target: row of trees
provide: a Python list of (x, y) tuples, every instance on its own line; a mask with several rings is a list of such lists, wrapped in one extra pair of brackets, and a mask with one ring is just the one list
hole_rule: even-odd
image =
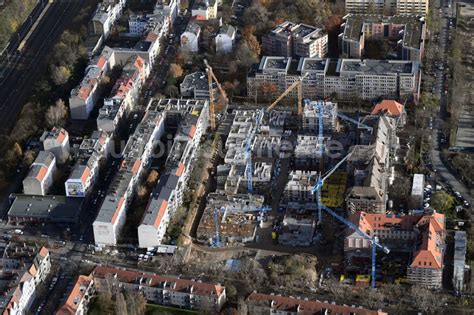
[(7, 1), (4, 7), (0, 12), (0, 52), (4, 48), (9, 41), (14, 32), (15, 32), (19, 29), (34, 7), (37, 4), (38, 0), (10, 0), (12, 1)]
[[(21, 149), (26, 140), (31, 137), (39, 134), (45, 129), (49, 129), (54, 126), (62, 127), (66, 124), (69, 111), (64, 100), (68, 97), (69, 92), (73, 86), (77, 84), (83, 74), (83, 68), (81, 62), (85, 65), (87, 58), (86, 50), (82, 44), (82, 39), (85, 32), (84, 27), (76, 29), (69, 29), (63, 32), (49, 54), (46, 71), (33, 87), (33, 92), (28, 101), (23, 107), (15, 126), (9, 136), (4, 136), (0, 148), (0, 178), (5, 179), (14, 174), (17, 166), (23, 161), (23, 167), (29, 167), (25, 162), (32, 160), (30, 157), (22, 159)], [(0, 33), (5, 31), (2, 25), (12, 19), (18, 19), (21, 14), (28, 14), (28, 4), (38, 2), (34, 0), (16, 0), (8, 3), (7, 7), (0, 14), (10, 11), (10, 17), (6, 19), (0, 17)], [(75, 27), (84, 24), (92, 10), (92, 6), (85, 6), (77, 15), (73, 22)], [(11, 13), (12, 8), (15, 8), (15, 12)]]
[(331, 16), (331, 9), (329, 5), (326, 1), (314, 0), (257, 0), (251, 7), (246, 10), (244, 17), (244, 21), (245, 25), (254, 25), (256, 29), (256, 33), (259, 37), (271, 29), (274, 25), (279, 24), (286, 20), (304, 23), (320, 27), (324, 27), (329, 16)]

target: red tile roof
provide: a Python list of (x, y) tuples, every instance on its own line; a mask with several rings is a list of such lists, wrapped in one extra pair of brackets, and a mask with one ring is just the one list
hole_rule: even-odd
[(41, 166), (36, 177), (37, 180), (41, 182), (42, 181), (44, 180), (48, 171), (48, 170), (45, 166)]
[(158, 35), (153, 32), (149, 32), (144, 41), (147, 42), (156, 42), (154, 41), (158, 40)]
[(44, 258), (49, 255), (49, 250), (45, 247), (43, 246), (40, 250), (38, 254), (42, 257)]
[(78, 95), (81, 99), (85, 100), (89, 97), (90, 93), (92, 90), (90, 86), (88, 85), (84, 85), (80, 87)]
[(355, 224), (363, 231), (371, 235), (376, 231), (391, 229), (393, 225), (397, 224), (403, 230), (414, 230), (415, 225), (421, 233), (422, 242), (420, 246), (413, 256), (411, 267), (418, 268), (442, 268), (442, 248), (441, 243), (444, 243), (445, 220), (445, 216), (439, 213), (435, 213), (431, 215), (404, 215), (400, 216), (360, 212), (358, 212), (350, 216), (350, 220)]
[(388, 313), (381, 311), (374, 311), (361, 308), (344, 305), (340, 305), (318, 301), (319, 300), (307, 300), (296, 298), (287, 297), (275, 295), (264, 294), (253, 292), (247, 297), (247, 301), (252, 301), (264, 303), (268, 305), (268, 307), (281, 312), (297, 312), (298, 315), (306, 315), (323, 314), (327, 309), (330, 314), (351, 315), (349, 314), (364, 315), (385, 315)]
[(92, 274), (88, 276), (80, 275), (77, 280), (66, 301), (64, 305), (58, 310), (57, 315), (75, 315), (78, 307), (78, 304), (83, 298), (85, 294), (85, 291), (89, 286), (93, 280)]
[(399, 225), (402, 230), (412, 230), (414, 225), (416, 224), (421, 217), (421, 215), (416, 216), (406, 215), (399, 216), (383, 214), (372, 213), (368, 213), (362, 211), (354, 213), (350, 216), (350, 220), (355, 224), (363, 231), (367, 233), (368, 232), (378, 231), (382, 230), (389, 229), (394, 225)]
[(130, 270), (119, 269), (111, 267), (101, 266), (97, 266), (92, 273), (95, 278), (105, 278), (107, 274), (115, 275), (120, 282), (127, 283), (137, 283), (142, 279), (146, 280), (146, 283), (141, 284), (151, 287), (155, 287), (165, 282), (173, 286), (167, 290), (178, 292), (187, 292), (192, 288), (193, 295), (208, 296), (212, 295), (219, 297), (224, 293), (225, 288), (219, 284), (204, 283), (191, 280), (176, 278), (177, 277), (162, 276), (150, 273), (146, 273)]
[(197, 128), (196, 129), (196, 125), (193, 124), (190, 129), (188, 136), (191, 138), (193, 138)]
[(98, 61), (96, 65), (99, 69), (103, 69), (107, 61), (107, 59), (105, 57), (101, 56)]
[(371, 114), (375, 115), (379, 114), (383, 112), (387, 112), (390, 116), (399, 116), (403, 113), (404, 109), (404, 105), (401, 104), (393, 100), (383, 100), (375, 106)]
[(132, 172), (135, 176), (137, 174), (140, 168), (141, 164), (141, 160), (137, 159), (134, 163), (132, 167)]
[(111, 221), (112, 224), (115, 224), (115, 220), (116, 221), (118, 216), (125, 201), (125, 198), (123, 197), (121, 197), (118, 203), (117, 208), (116, 208)]
[(422, 232), (422, 243), (418, 250), (414, 253), (412, 262), (410, 266), (413, 268), (426, 268), (443, 269), (443, 253), (442, 255), (445, 233), (445, 216), (439, 213), (435, 213), (429, 216), (424, 216), (417, 225)]
[(183, 173), (185, 169), (185, 165), (181, 162), (179, 162), (177, 170), (175, 174), (176, 174), (176, 176), (180, 177)]
[(80, 178), (81, 182), (85, 185), (88, 177), (89, 177), (91, 172), (89, 167), (85, 167), (84, 170), (84, 171)]
[(161, 204), (158, 212), (153, 225), (157, 228), (159, 227), (167, 209), (168, 202), (165, 200), (163, 200)]
[(65, 130), (61, 128), (58, 133), (58, 135), (56, 139), (57, 142), (62, 143), (63, 143), (63, 142), (66, 138), (66, 132)]

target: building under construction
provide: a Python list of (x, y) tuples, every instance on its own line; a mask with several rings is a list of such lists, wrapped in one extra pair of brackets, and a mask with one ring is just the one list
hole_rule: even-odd
[(229, 195), (222, 191), (209, 194), (207, 198), (207, 204), (199, 224), (197, 231), (197, 239), (211, 245), (216, 243), (217, 238), (221, 246), (240, 244), (254, 241), (257, 228), (262, 219), (261, 212), (264, 202), (264, 197), (259, 195), (243, 194)]

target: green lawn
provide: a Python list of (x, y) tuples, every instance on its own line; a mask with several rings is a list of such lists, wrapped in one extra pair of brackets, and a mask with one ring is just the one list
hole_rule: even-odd
[(191, 314), (198, 314), (198, 312), (190, 310), (171, 307), (153, 304), (147, 304), (146, 313), (146, 315), (170, 315)]

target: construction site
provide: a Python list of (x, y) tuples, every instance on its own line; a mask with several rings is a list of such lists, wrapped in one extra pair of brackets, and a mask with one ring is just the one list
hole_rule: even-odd
[[(378, 274), (375, 273), (376, 251), (381, 250), (387, 255), (391, 250), (380, 243), (355, 215), (363, 212), (385, 214), (388, 201), (387, 188), (394, 176), (391, 161), (396, 154), (399, 142), (396, 133), (398, 120), (385, 114), (342, 113), (335, 102), (301, 99), (301, 81), (296, 81), (269, 106), (224, 104), (218, 110), (212, 96), (210, 103), (210, 127), (219, 135), (222, 151), (210, 172), (215, 183), (205, 196), (205, 207), (198, 219), (196, 237), (197, 241), (212, 248), (239, 247), (271, 248), (285, 252), (297, 248), (301, 251), (317, 255), (327, 261), (350, 262), (353, 274), (366, 274), (372, 269), (372, 274), (363, 279), (371, 279), (370, 285), (375, 287)], [(361, 259), (345, 259), (348, 239), (355, 236), (361, 240), (355, 247), (366, 253)], [(280, 102), (295, 89), (299, 95), (298, 100), (289, 105)], [(208, 65), (209, 82), (217, 81)], [(222, 97), (225, 93), (216, 82)], [(367, 253), (363, 248), (371, 248)], [(406, 264), (400, 268), (406, 270)]]

